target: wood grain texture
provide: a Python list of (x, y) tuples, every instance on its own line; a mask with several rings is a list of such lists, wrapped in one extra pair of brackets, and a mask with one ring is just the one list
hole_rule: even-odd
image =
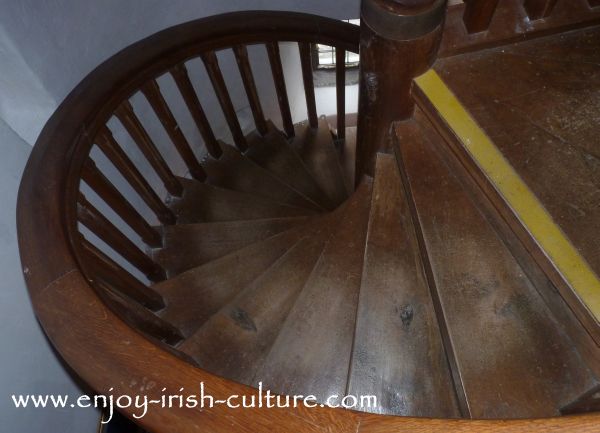
[(347, 393), (354, 395), (377, 395), (378, 407), (369, 410), (388, 414), (450, 418), (460, 416), (448, 363), (425, 275), (411, 215), (394, 155), (379, 154), (377, 158), (376, 171), (358, 308), (352, 360)]
[(351, 191), (354, 189), (355, 181), (356, 139), (356, 126), (346, 127), (345, 137), (340, 147), (340, 162), (342, 170), (347, 191)]
[(222, 143), (223, 155), (217, 160), (209, 159), (203, 164), (208, 175), (208, 183), (219, 187), (247, 193), (292, 206), (310, 209), (314, 211), (323, 211), (324, 209), (286, 184), (280, 181), (268, 171), (257, 164), (251, 159), (246, 157), (231, 146)]
[(326, 209), (332, 210), (335, 206), (319, 186), (300, 157), (290, 146), (285, 137), (270, 123), (270, 132), (261, 139), (256, 139), (252, 141), (249, 149), (244, 155), (246, 156), (278, 178), (280, 182), (284, 182), (294, 189)]
[(297, 300), (263, 365), (254, 378), (255, 382), (261, 381), (275, 393), (313, 395), (322, 402), (329, 396), (335, 394), (341, 395), (345, 391), (351, 354), (361, 274), (371, 195), (371, 182), (366, 180), (347, 203), (344, 215), (337, 228), (333, 237), (324, 250), (301, 294)]
[(307, 221), (303, 216), (294, 218), (281, 218), (205, 223), (175, 225), (161, 228), (163, 229), (164, 248), (152, 250), (152, 257), (158, 263), (172, 276), (211, 261), (254, 243), (275, 235)]
[(346, 188), (339, 160), (327, 122), (325, 118), (319, 118), (318, 129), (314, 129), (305, 124), (300, 124), (295, 126), (296, 132), (296, 136), (291, 144), (292, 148), (296, 151), (319, 186), (322, 191), (324, 191), (332, 203), (337, 207), (348, 198), (349, 192)]
[(227, 221), (284, 217), (294, 217), (315, 214), (315, 211), (275, 202), (255, 195), (217, 187), (191, 180), (180, 178), (180, 182), (184, 187), (184, 193), (182, 199), (173, 199), (168, 203), (171, 210), (176, 214), (179, 223), (183, 224), (204, 222)]
[(525, 417), (557, 416), (561, 407), (594, 386), (596, 381), (530, 281), (493, 230), (465, 194), (460, 185), (443, 164), (428, 141), (424, 140), (418, 145), (408, 140), (399, 144), (417, 210), (438, 291), (444, 310), (447, 325), (471, 414), (474, 418)]

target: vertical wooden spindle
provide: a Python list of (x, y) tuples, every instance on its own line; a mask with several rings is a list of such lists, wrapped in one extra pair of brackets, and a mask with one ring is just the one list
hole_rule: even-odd
[(267, 125), (256, 86), (249, 59), (247, 48), (245, 45), (236, 45), (233, 49), (236, 59), (242, 80), (249, 102), (251, 108), (257, 131), (262, 135), (265, 135), (268, 131)]
[(336, 50), (336, 88), (337, 122), (337, 139), (345, 139), (345, 119), (346, 115), (345, 111), (346, 69), (346, 51), (338, 47)]
[(533, 20), (538, 19), (544, 18), (548, 17), (551, 13), (553, 9), (556, 4), (557, 0), (524, 0), (524, 7), (526, 11), (529, 18)]
[(80, 193), (78, 198), (77, 207), (77, 212), (78, 220), (86, 227), (129, 262), (142, 272), (152, 281), (160, 281), (166, 279), (166, 274), (164, 270), (142, 251), (86, 199), (84, 195)]
[(149, 102), (160, 121), (187, 167), (192, 177), (197, 180), (202, 181), (206, 179), (206, 173), (199, 163), (178, 124), (162, 94), (159, 86), (156, 80), (150, 80), (141, 87), (141, 90)]
[(170, 225), (175, 224), (176, 218), (172, 211), (166, 206), (139, 171), (114, 138), (111, 131), (106, 127), (102, 127), (99, 132), (95, 141), (97, 145), (125, 179), (140, 196), (155, 214), (160, 222), (166, 225)]
[(248, 146), (246, 139), (243, 133), (234, 107), (232, 102), (221, 71), (219, 66), (218, 59), (214, 51), (203, 52), (201, 57), (205, 65), (208, 75), (220, 104), (233, 137), (234, 142), (237, 148), (241, 151), (245, 151)]
[(183, 192), (183, 187), (177, 178), (173, 173), (158, 150), (133, 110), (132, 105), (126, 100), (121, 103), (115, 112), (116, 115), (135, 142), (153, 168), (161, 179), (166, 189), (171, 195), (179, 197)]
[(599, 7), (600, 5), (600, 0), (588, 0), (588, 5), (589, 3), (590, 7)]
[(268, 42), (266, 46), (277, 95), (283, 124), (284, 131), (288, 137), (293, 137), (295, 134), (287, 92), (280, 54), (278, 42)]
[(147, 223), (147, 222), (127, 200), (123, 196), (96, 166), (93, 160), (88, 159), (82, 168), (81, 177), (84, 182), (98, 194), (102, 200), (106, 202), (116, 214), (136, 232), (147, 245), (157, 248), (162, 246), (162, 239), (160, 234)]
[(189, 77), (188, 71), (184, 64), (179, 64), (172, 68), (170, 72), (177, 85), (180, 92), (205, 143), (208, 153), (214, 158), (219, 159), (223, 152), (216, 138), (195, 91)]
[(300, 55), (302, 72), (307, 108), (308, 119), (309, 125), (313, 128), (318, 128), (318, 119), (316, 107), (315, 91), (311, 58), (311, 47), (309, 43), (300, 42), (302, 43), (298, 43)]
[(97, 278), (112, 286), (119, 292), (125, 295), (144, 306), (154, 311), (159, 310), (165, 307), (165, 303), (161, 295), (151, 288), (142, 283), (87, 240), (82, 236), (80, 236), (80, 244), (83, 254), (86, 258), (86, 262), (84, 266), (92, 271), (92, 280)]
[(499, 0), (465, 0), (465, 9), (463, 19), (466, 28), (469, 33), (475, 33), (484, 31), (488, 29), (490, 25)]

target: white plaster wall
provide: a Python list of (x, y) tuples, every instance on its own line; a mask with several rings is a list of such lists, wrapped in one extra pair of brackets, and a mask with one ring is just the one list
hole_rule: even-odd
[[(0, 214), (0, 268), (3, 276), (0, 285), (0, 315), (3, 319), (0, 336), (4, 349), (0, 356), (0, 414), (3, 431), (36, 433), (40, 432), (93, 433), (99, 416), (93, 410), (16, 410), (9, 396), (14, 393), (44, 393), (77, 394), (81, 392), (53, 353), (33, 315), (20, 269), (15, 226), (15, 208), (18, 185), (30, 148), (50, 114), (76, 84), (99, 63), (133, 42), (167, 27), (200, 17), (237, 10), (284, 10), (306, 12), (342, 19), (358, 16), (359, 0), (338, 0), (334, 2), (314, 0), (118, 0), (0, 0), (0, 151), (0, 198), (3, 204)], [(224, 53), (220, 61), (243, 127), (247, 130), (252, 128), (251, 117), (234, 61)], [(260, 93), (273, 101), (265, 104), (265, 112), (277, 122), (278, 109), (268, 74), (261, 72), (266, 65), (266, 57), (260, 47), (250, 50)], [(191, 70), (197, 89), (219, 136), (226, 137), (228, 132), (214, 96), (209, 91), (200, 66)], [(183, 130), (196, 147), (200, 140), (187, 119), (180, 122)], [(289, 77), (290, 94), (299, 95), (298, 101), (303, 102), (301, 82)], [(134, 104), (143, 117), (151, 115), (143, 100), (134, 98)], [(295, 120), (306, 118), (301, 105), (293, 105)], [(130, 146), (126, 146), (135, 162), (143, 165), (145, 161)], [(167, 78), (161, 78), (167, 98), (174, 97)], [(317, 97), (319, 102), (336, 104), (318, 88)], [(300, 71), (286, 66), (286, 76)], [(117, 130), (116, 136), (125, 142), (127, 137)], [(174, 161), (180, 172), (185, 170), (180, 162)], [(157, 144), (169, 143), (156, 135)], [(179, 120), (186, 114), (175, 110)], [(151, 130), (150, 134), (160, 134), (160, 130)]]

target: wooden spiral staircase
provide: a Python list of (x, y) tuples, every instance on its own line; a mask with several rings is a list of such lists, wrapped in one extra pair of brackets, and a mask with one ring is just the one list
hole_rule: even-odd
[[(438, 53), (447, 56), (595, 23), (600, 12), (580, 5), (564, 16), (551, 15), (551, 1), (527, 1), (525, 10), (508, 1), (496, 10), (498, 1), (471, 1), (446, 8), (446, 1), (404, 1), (364, 0), (361, 27), (310, 15), (278, 12), (246, 12), (206, 18), (174, 27), (134, 44), (99, 66), (72, 92), (48, 122), (35, 147), (21, 185), (18, 216), (23, 267), (36, 312), (51, 341), (72, 368), (98, 393), (143, 394), (158, 400), (165, 390), (196, 393), (200, 381), (215, 399), (255, 394), (257, 383), (281, 395), (314, 395), (320, 404), (333, 395), (376, 395), (378, 405), (353, 411), (332, 407), (233, 410), (221, 405), (209, 409), (153, 408), (137, 423), (150, 432), (236, 431), (445, 432), (600, 432), (598, 396), (600, 389), (600, 353), (597, 324), (578, 299), (566, 295), (569, 285), (548, 270), (551, 260), (531, 242), (521, 223), (508, 217), (506, 203), (494, 196), (492, 185), (461, 157), (451, 128), (422, 89), (413, 87), (413, 78), (430, 69)], [(336, 47), (336, 117), (318, 116), (311, 62), (311, 43)], [(298, 43), (308, 120), (294, 124), (278, 42)], [(231, 134), (230, 144), (219, 140), (192, 82), (192, 62), (201, 59)], [(220, 66), (218, 52), (232, 51), (253, 117), (255, 130), (244, 134)], [(248, 46), (264, 46), (282, 119), (267, 120), (252, 70)], [(358, 126), (346, 125), (344, 52), (360, 52), (361, 62)], [(180, 127), (162, 84), (166, 78), (172, 82), (201, 137), (207, 154), (199, 156)], [(117, 119), (150, 170), (140, 168), (113, 129)], [(164, 129), (173, 146), (167, 156), (150, 133), (152, 119)], [(529, 27), (504, 34), (507, 22), (542, 17)], [(156, 116), (142, 117), (131, 97), (143, 96)], [(177, 173), (170, 159), (177, 154), (188, 173)], [(504, 21), (494, 28), (492, 15)]]

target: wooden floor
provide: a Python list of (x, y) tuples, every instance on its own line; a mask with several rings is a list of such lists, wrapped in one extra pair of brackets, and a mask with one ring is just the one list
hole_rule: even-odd
[(539, 199), (596, 273), (600, 275), (600, 251), (599, 245), (600, 221), (600, 140), (598, 133), (600, 126), (600, 26), (439, 60), (436, 64), (435, 69)]

